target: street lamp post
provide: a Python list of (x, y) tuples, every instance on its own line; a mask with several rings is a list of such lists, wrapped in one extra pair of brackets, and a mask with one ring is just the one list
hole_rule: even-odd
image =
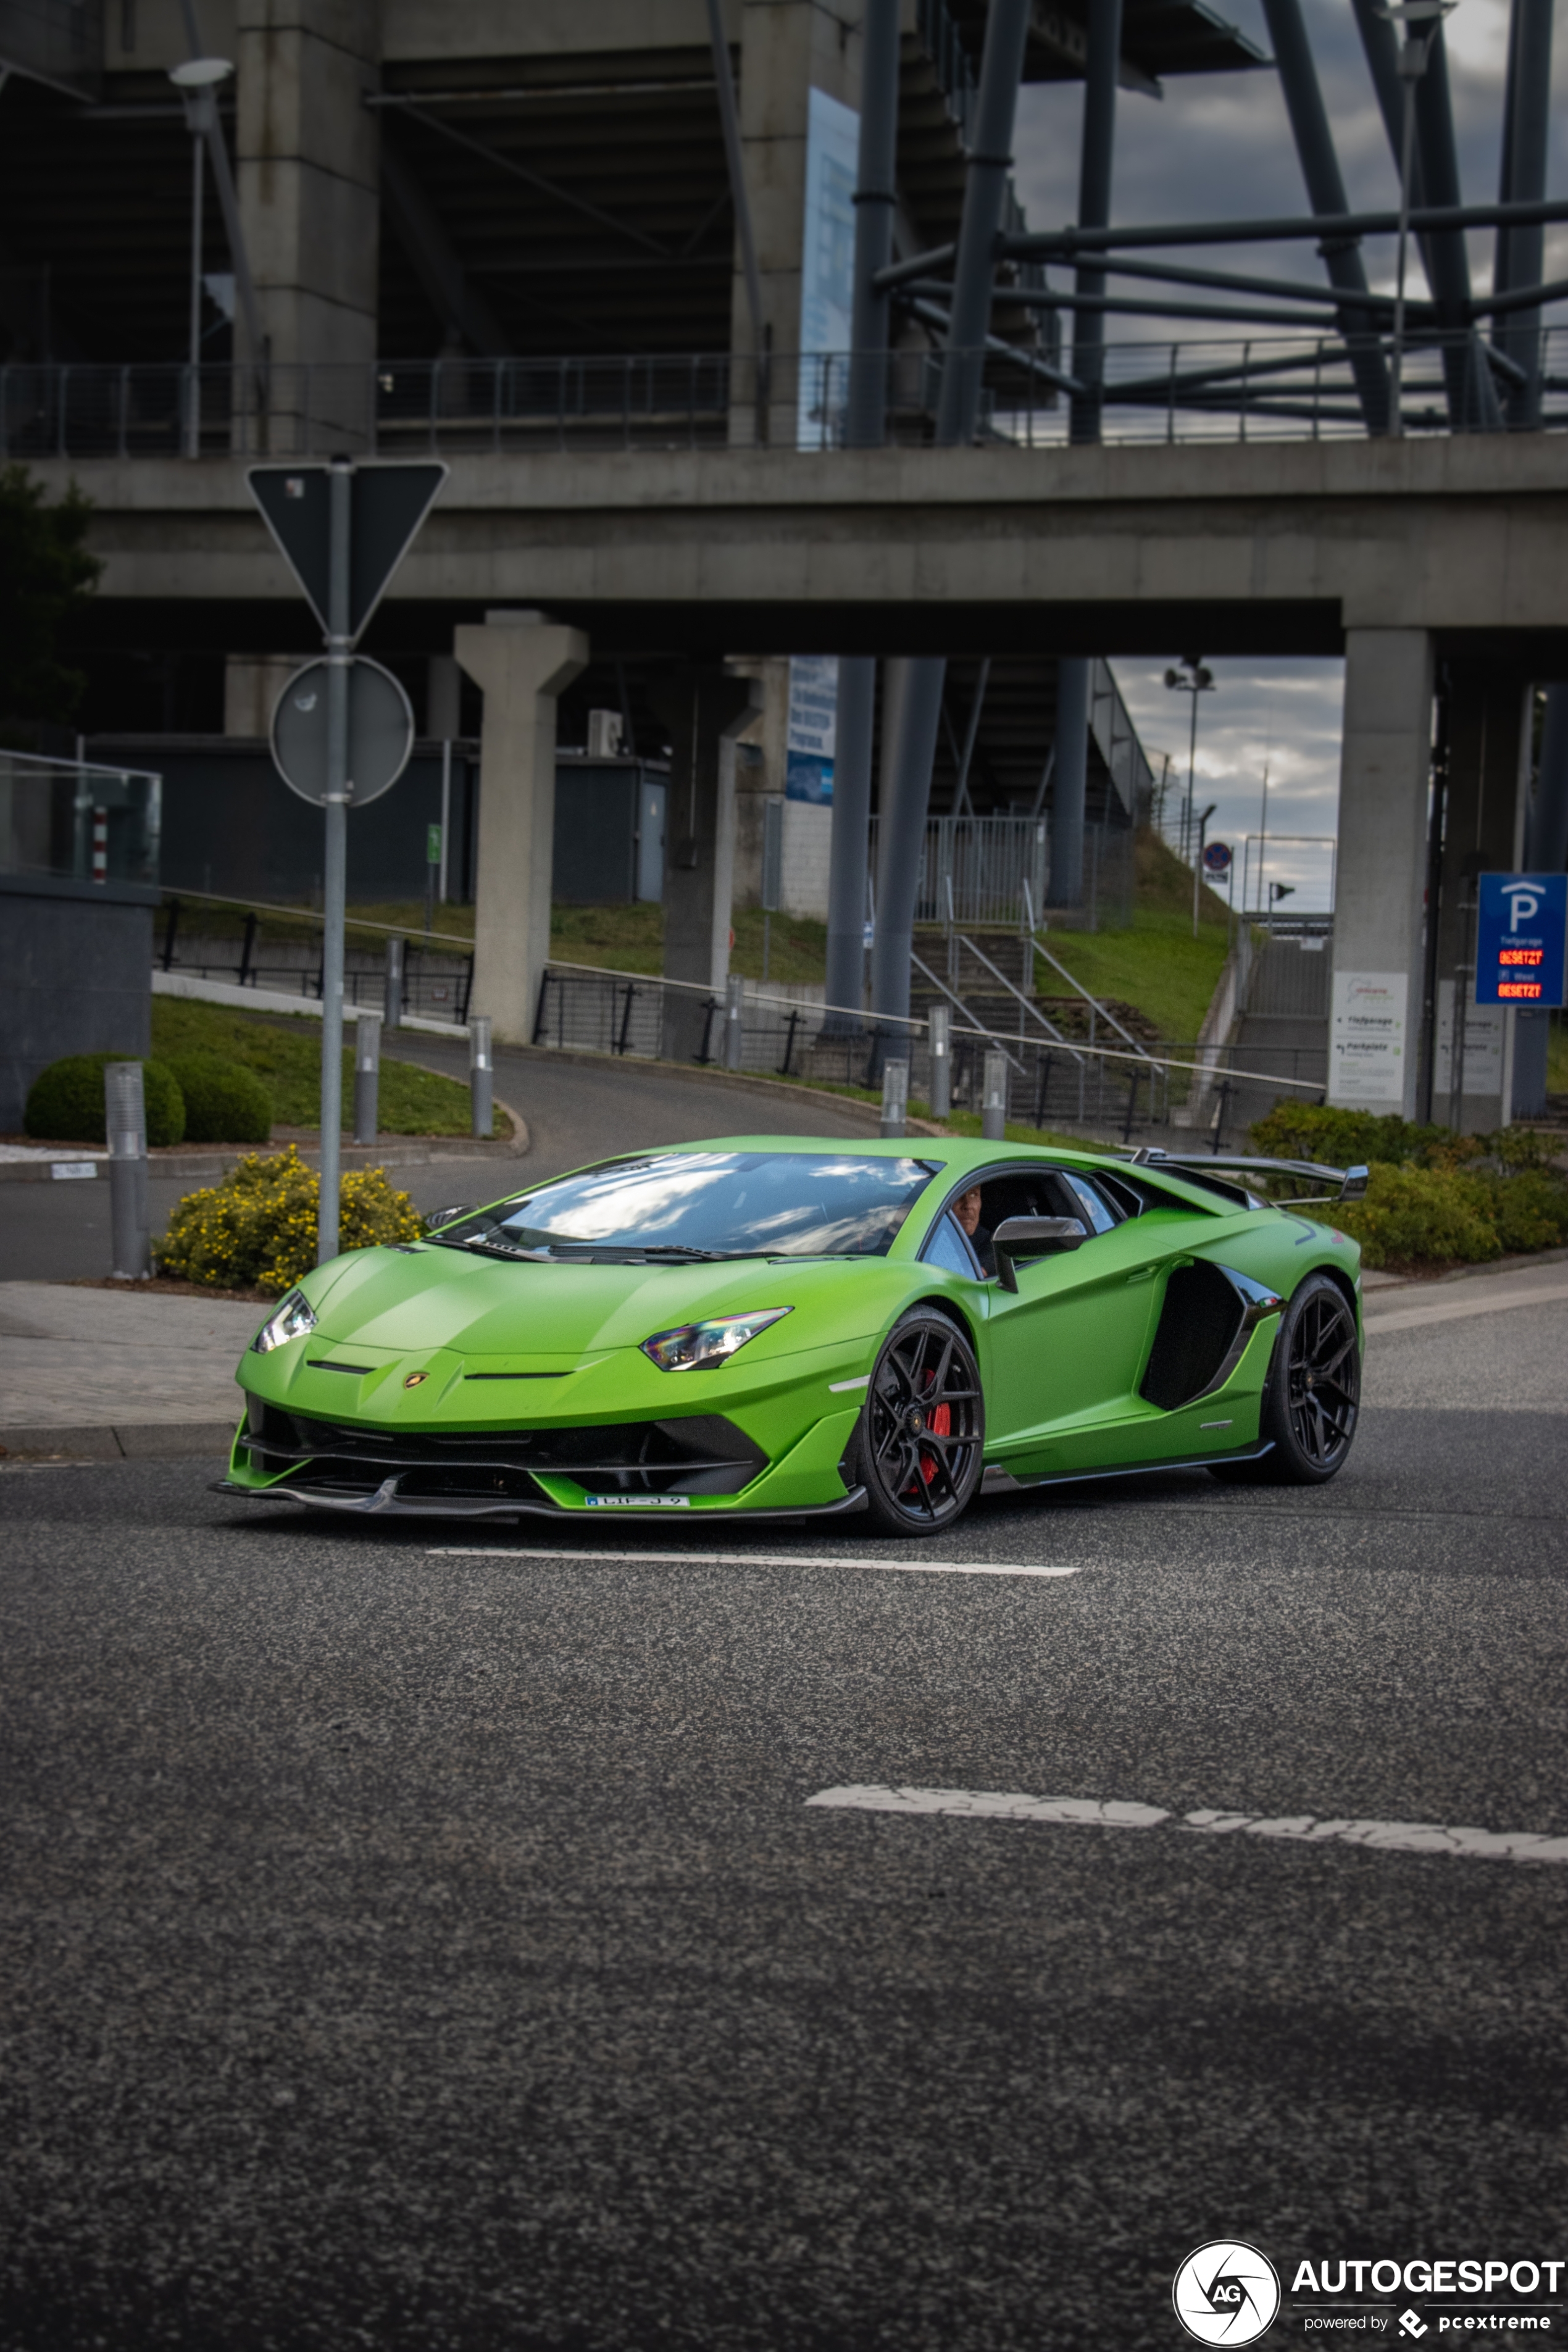
[[(1416, 86), (1424, 74), (1432, 46), (1444, 16), (1452, 12), (1458, 0), (1391, 0), (1391, 5), (1378, 7), (1378, 15), (1401, 26), (1405, 36), (1398, 58), (1398, 71), (1403, 86), (1403, 107), (1396, 284), (1391, 351), (1389, 433), (1391, 438), (1403, 436), (1402, 379), (1405, 314), (1405, 298)], [(1424, 34), (1415, 29), (1422, 25), (1430, 27)]]
[(1202, 883), (1204, 853), (1206, 845), (1206, 830), (1208, 822), (1215, 813), (1216, 804), (1211, 803), (1202, 812), (1198, 821), (1198, 842), (1194, 866), (1193, 935), (1195, 940), (1199, 932), (1200, 893)]
[(200, 456), (200, 388), (204, 193), (207, 140), (216, 121), (216, 89), (235, 71), (231, 62), (218, 58), (196, 58), (172, 68), (169, 79), (180, 91), (193, 142), (192, 248), (189, 306), (189, 358), (184, 410), (184, 441), (187, 458)]
[(1178, 667), (1166, 669), (1164, 683), (1168, 689), (1188, 693), (1192, 697), (1189, 738), (1189, 765), (1186, 793), (1183, 810), (1182, 835), (1182, 854), (1190, 855), (1194, 813), (1197, 698), (1202, 692), (1214, 690), (1215, 683), (1212, 672), (1197, 656), (1183, 656)]

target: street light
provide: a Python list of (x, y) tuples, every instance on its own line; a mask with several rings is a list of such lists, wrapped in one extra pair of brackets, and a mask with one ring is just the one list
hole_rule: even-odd
[[(1404, 86), (1401, 154), (1397, 273), (1392, 341), (1389, 436), (1403, 437), (1402, 380), (1415, 91), (1444, 17), (1452, 12), (1458, 0), (1392, 0), (1375, 12), (1383, 18), (1402, 27), (1405, 37), (1398, 58), (1398, 72)], [(1415, 28), (1425, 26), (1430, 28), (1423, 34)]]
[(1188, 693), (1192, 697), (1190, 727), (1188, 782), (1183, 814), (1182, 840), (1184, 856), (1190, 851), (1194, 786), (1195, 740), (1199, 693), (1215, 688), (1213, 674), (1196, 656), (1183, 656), (1179, 667), (1166, 669), (1164, 683), (1167, 688)]
[(234, 73), (233, 64), (219, 58), (197, 58), (184, 62), (169, 71), (169, 79), (180, 92), (193, 142), (192, 245), (189, 333), (189, 365), (185, 405), (185, 455), (193, 458), (200, 454), (200, 421), (201, 300), (203, 283), (203, 208), (206, 139), (216, 128), (216, 89)]

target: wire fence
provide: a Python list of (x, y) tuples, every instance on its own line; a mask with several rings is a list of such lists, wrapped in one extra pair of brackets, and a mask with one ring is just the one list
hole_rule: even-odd
[[(9, 364), (0, 369), (0, 457), (273, 457), (492, 453), (774, 446), (817, 452), (843, 447), (851, 358), (847, 352), (753, 355), (713, 352), (509, 359), (452, 358), (320, 364)], [(883, 374), (889, 441), (916, 447), (932, 443), (944, 372), (964, 366), (981, 375), (979, 441), (1029, 449), (1088, 439), (1114, 443), (1361, 438), (1386, 429), (1387, 337), (1290, 334), (1270, 337), (1110, 342), (1097, 356), (1094, 382), (1077, 383), (1048, 352), (1055, 345), (954, 352), (901, 349), (868, 355)], [(1568, 430), (1568, 328), (1543, 328), (1502, 352), (1472, 331), (1412, 332), (1404, 352), (1401, 422), (1407, 436), (1479, 429)]]

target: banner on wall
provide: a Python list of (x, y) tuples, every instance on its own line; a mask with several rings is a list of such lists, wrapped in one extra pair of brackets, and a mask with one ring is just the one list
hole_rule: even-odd
[(838, 662), (836, 656), (808, 656), (791, 658), (786, 741), (786, 799), (830, 805), (833, 795)]
[(852, 337), (855, 212), (853, 200), (858, 167), (859, 117), (858, 112), (814, 86), (809, 92), (803, 234), (796, 446), (804, 450), (823, 449), (839, 440), (839, 421), (847, 390), (847, 356)]

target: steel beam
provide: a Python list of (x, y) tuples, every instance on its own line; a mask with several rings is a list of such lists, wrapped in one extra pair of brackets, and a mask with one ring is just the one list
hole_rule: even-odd
[[(1553, 0), (1513, 0), (1502, 155), (1499, 194), (1500, 202), (1539, 199), (1544, 193), (1549, 140)], [(1541, 405), (1541, 317), (1539, 305), (1520, 302), (1508, 312), (1509, 325), (1494, 332), (1493, 341), (1524, 372), (1526, 382), (1508, 394), (1509, 422), (1518, 427), (1539, 425)], [(1543, 262), (1543, 230), (1538, 223), (1499, 229), (1492, 286), (1497, 296), (1513, 297), (1539, 284)]]
[[(949, 337), (934, 438), (939, 446), (961, 446), (973, 439), (991, 314), (993, 259), (1002, 222), (1017, 100), (1032, 0), (991, 0), (976, 101), (972, 115), (963, 206), (955, 262)], [(910, 661), (901, 670), (898, 709), (884, 716), (893, 726), (897, 755), (882, 801), (879, 841), (876, 927), (872, 960), (872, 1003), (878, 1015), (908, 1018), (914, 910), (945, 670), (945, 658)]]
[(417, 177), (383, 128), (381, 153), (382, 193), (392, 225), (426, 295), (447, 331), (461, 337), (475, 352), (485, 357), (506, 357), (510, 342), (487, 298), (472, 285), (453, 244)]
[[(895, 169), (900, 81), (900, 0), (867, 0), (863, 29), (861, 106), (856, 199), (852, 342), (845, 436), (849, 447), (879, 447), (885, 440), (889, 302), (876, 279), (891, 255), (897, 203)], [(826, 1002), (830, 1006), (858, 1007), (863, 998), (876, 662), (871, 656), (840, 657), (836, 733), (826, 951)], [(856, 1030), (859, 1024), (838, 1012), (826, 1016), (830, 1029)]]
[[(1085, 227), (1104, 227), (1110, 221), (1119, 56), (1121, 48), (1122, 0), (1090, 0), (1080, 151), (1079, 223)], [(1102, 267), (1084, 267), (1077, 271), (1072, 372), (1088, 389), (1086, 395), (1072, 402), (1068, 435), (1074, 444), (1092, 444), (1100, 438), (1098, 389), (1101, 373), (1104, 337), (1102, 303), (1106, 295), (1106, 274)]]
[[(1307, 194), (1315, 214), (1325, 216), (1343, 215), (1350, 206), (1299, 0), (1262, 0)], [(1391, 411), (1387, 372), (1374, 341), (1376, 321), (1364, 299), (1369, 289), (1360, 247), (1350, 239), (1325, 239), (1321, 249), (1331, 283), (1350, 299), (1342, 311), (1357, 392), (1369, 434), (1386, 433)]]

